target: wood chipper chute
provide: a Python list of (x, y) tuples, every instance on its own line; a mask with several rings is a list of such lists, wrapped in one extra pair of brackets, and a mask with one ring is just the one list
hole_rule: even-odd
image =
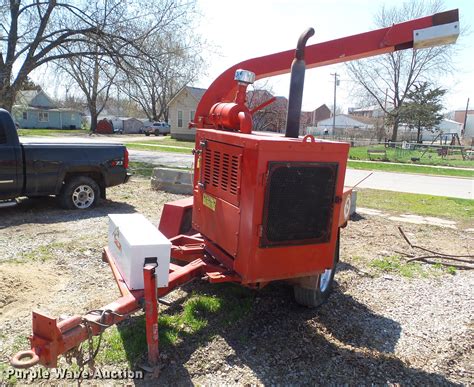
[[(340, 230), (346, 225), (349, 217), (351, 189), (343, 187), (349, 148), (347, 143), (319, 140), (311, 136), (299, 137), (299, 126), (305, 69), (348, 61), (410, 48), (421, 48), (454, 42), (459, 34), (458, 11), (454, 10), (398, 24), (378, 30), (308, 46), (306, 42), (314, 33), (313, 29), (307, 30), (300, 38), (296, 49), (244, 61), (223, 72), (207, 90), (199, 103), (194, 120), (190, 125), (196, 128), (195, 164), (193, 197), (165, 205), (158, 230), (146, 223), (146, 219), (110, 217), (109, 246), (103, 250), (103, 259), (109, 263), (121, 294), (117, 300), (86, 315), (57, 319), (34, 312), (30, 350), (17, 353), (10, 361), (14, 367), (26, 368), (39, 363), (47, 367), (56, 367), (59, 356), (75, 349), (79, 344), (140, 310), (145, 309), (148, 358), (151, 366), (158, 361), (158, 316), (157, 299), (197, 277), (212, 283), (231, 282), (258, 289), (275, 280), (287, 280), (294, 284), (296, 301), (307, 306), (317, 306), (328, 297), (339, 255)], [(252, 116), (256, 110), (270, 104), (271, 100), (251, 111), (246, 104), (247, 88), (254, 80), (290, 72), (291, 76), (286, 134), (252, 133)]]

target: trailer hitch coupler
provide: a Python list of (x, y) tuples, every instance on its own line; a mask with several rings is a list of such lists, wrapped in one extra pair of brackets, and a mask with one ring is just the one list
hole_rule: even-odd
[(299, 134), (300, 120), (304, 83), (305, 69), (306, 68), (304, 58), (306, 42), (315, 32), (313, 28), (308, 28), (300, 37), (298, 41), (294, 59), (291, 66), (291, 75), (289, 96), (286, 128), (285, 137), (298, 138)]

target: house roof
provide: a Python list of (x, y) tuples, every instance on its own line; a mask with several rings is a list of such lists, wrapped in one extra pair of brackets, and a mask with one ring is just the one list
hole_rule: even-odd
[(198, 102), (199, 102), (202, 97), (207, 90), (207, 89), (192, 87), (187, 87), (188, 90)]
[(198, 103), (202, 97), (207, 90), (208, 89), (196, 88), (198, 87), (185, 86), (168, 102), (168, 106), (172, 104), (183, 92), (188, 92)]
[(27, 106), (26, 109), (24, 105), (18, 105), (18, 104), (13, 106), (14, 109), (16, 109), (24, 111), (37, 111), (58, 112), (68, 112), (77, 113), (82, 116), (85, 115), (79, 109), (69, 108), (57, 108), (39, 107)]
[[(336, 120), (336, 126), (361, 126), (365, 127), (369, 126), (373, 126), (376, 121), (376, 119), (365, 117), (354, 116), (345, 114), (339, 114), (335, 116)], [(326, 119), (322, 120), (317, 123), (317, 126), (331, 126), (333, 122), (333, 117), (331, 117)]]
[(56, 107), (56, 105), (54, 101), (42, 90), (23, 90), (18, 92), (16, 97), (16, 101), (15, 101), (17, 105), (22, 105), (33, 106), (32, 103), (35, 98), (39, 95), (41, 94), (46, 98), (47, 98), (50, 103), (51, 108), (52, 107)]

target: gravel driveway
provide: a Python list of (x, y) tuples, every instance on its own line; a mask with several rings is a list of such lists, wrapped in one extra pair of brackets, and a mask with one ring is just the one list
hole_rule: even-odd
[[(341, 257), (335, 290), (328, 302), (315, 311), (294, 304), (291, 288), (283, 283), (275, 283), (253, 294), (250, 312), (233, 325), (226, 328), (211, 323), (196, 337), (191, 336), (162, 351), (162, 367), (158, 382), (165, 385), (278, 384), (376, 384), (394, 383), (423, 385), (432, 384), (470, 384), (474, 377), (473, 338), (473, 299), (474, 271), (458, 270), (453, 274), (442, 269), (422, 266), (412, 277), (394, 271), (385, 272), (374, 266), (372, 262), (394, 255), (397, 250), (407, 251), (407, 246), (398, 233), (397, 223), (383, 218), (366, 215), (356, 217), (341, 234)], [(141, 212), (154, 223), (158, 223), (163, 203), (181, 197), (150, 190), (149, 181), (136, 179), (127, 184), (109, 189), (108, 200), (94, 210), (86, 212), (70, 212), (58, 209), (54, 198), (39, 200), (25, 199), (16, 208), (0, 209), (0, 353), (0, 372), (6, 369), (9, 356), (17, 350), (27, 348), (25, 337), (30, 333), (31, 309), (39, 309), (53, 316), (83, 312), (103, 305), (115, 299), (118, 293), (108, 266), (100, 260), (101, 249), (107, 242), (107, 214)], [(474, 251), (474, 234), (459, 230), (449, 230), (432, 226), (403, 224), (404, 230), (415, 243), (454, 254), (468, 254)], [(192, 292), (212, 295), (216, 288), (205, 283), (195, 282), (171, 294), (177, 300), (172, 308), (177, 308)], [(157, 380), (144, 380), (129, 383), (156, 385)]]

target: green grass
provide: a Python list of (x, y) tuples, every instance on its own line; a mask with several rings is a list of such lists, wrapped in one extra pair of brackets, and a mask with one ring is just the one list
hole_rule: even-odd
[(47, 245), (42, 245), (25, 252), (20, 253), (17, 257), (8, 260), (8, 262), (16, 264), (23, 264), (31, 261), (40, 262), (45, 262), (49, 260), (57, 258), (64, 254), (74, 251), (76, 255), (83, 254), (91, 249), (87, 245), (87, 239), (83, 237), (76, 240), (63, 242), (54, 242)]
[(194, 141), (190, 141), (180, 140), (174, 139), (168, 136), (167, 137), (160, 141), (159, 140), (155, 141), (148, 141), (150, 142), (157, 143), (161, 143), (161, 144), (174, 146), (185, 147), (192, 149), (196, 146)]
[(456, 269), (451, 266), (445, 266), (438, 263), (431, 265), (424, 265), (419, 262), (406, 262), (404, 259), (397, 255), (391, 255), (393, 256), (384, 257), (375, 259), (369, 262), (369, 267), (379, 272), (399, 275), (406, 278), (425, 278), (438, 276), (446, 273), (452, 275), (456, 274)]
[(138, 144), (131, 142), (129, 142), (125, 144), (127, 148), (131, 149), (142, 150), (152, 151), (159, 152), (178, 153), (183, 154), (191, 154), (192, 152), (192, 148), (179, 148), (171, 146), (166, 145), (162, 146), (158, 145), (151, 144), (153, 145)]
[(457, 169), (439, 168), (427, 166), (404, 164), (392, 164), (380, 162), (374, 162), (368, 163), (349, 160), (348, 165), (349, 168), (356, 169), (380, 171), (418, 174), (459, 177), (463, 177), (474, 178), (474, 171), (468, 170)]
[(50, 137), (68, 135), (89, 134), (89, 131), (80, 129), (72, 130), (47, 129), (19, 129), (18, 132), (19, 136), (33, 136)]
[(37, 261), (44, 262), (54, 258), (58, 256), (58, 251), (63, 251), (67, 250), (72, 247), (66, 243), (56, 242), (55, 243), (51, 243), (47, 245), (38, 246), (38, 247), (23, 254), (21, 258), (17, 260), (18, 262), (31, 261)]
[(439, 157), (435, 150), (430, 150), (422, 157), (423, 150), (404, 150), (393, 148), (385, 148), (384, 145), (374, 145), (376, 146), (352, 147), (349, 152), (349, 160), (369, 160), (367, 152), (368, 149), (378, 149), (385, 150), (387, 154), (387, 161), (401, 163), (415, 164), (411, 160), (412, 157), (417, 158), (421, 159), (415, 163), (418, 165), (435, 165), (444, 166), (463, 167), (474, 168), (474, 160), (463, 160), (460, 152), (453, 155), (450, 155), (445, 158)]
[[(229, 327), (246, 317), (250, 311), (253, 303), (253, 296), (250, 290), (237, 285), (224, 284), (220, 285), (213, 285), (209, 289), (212, 293), (193, 293), (185, 302), (181, 310), (171, 313), (166, 311), (159, 314), (159, 336), (160, 348), (164, 349), (178, 346), (182, 340), (188, 340), (193, 337), (198, 340), (206, 340), (212, 337), (212, 333)], [(115, 364), (124, 363), (131, 367), (137, 362), (147, 349), (145, 330), (145, 316), (141, 315), (120, 325), (109, 328), (104, 332), (102, 346), (97, 358), (98, 364)], [(97, 345), (98, 339), (97, 336), (94, 340), (94, 345)]]
[[(133, 174), (133, 175), (142, 177), (146, 178), (150, 178), (152, 176), (154, 167), (155, 168), (161, 167), (166, 168), (170, 168), (169, 166), (163, 165), (157, 165), (144, 162), (130, 162), (129, 165), (129, 169)], [(171, 167), (172, 169), (176, 169), (185, 171), (189, 171), (190, 169), (189, 168), (179, 167)]]
[(149, 178), (152, 176), (154, 167), (158, 167), (156, 165), (144, 162), (130, 162), (129, 165), (129, 170), (136, 176), (140, 176), (142, 177)]
[(369, 262), (369, 267), (379, 272), (399, 275), (406, 278), (426, 278), (440, 275), (444, 273), (448, 273), (452, 274), (449, 269), (453, 269), (452, 267), (448, 268), (445, 268), (441, 265), (423, 265), (418, 262), (407, 262), (397, 255), (393, 255), (393, 256), (378, 258)]
[(365, 189), (360, 189), (357, 198), (357, 206), (392, 211), (398, 213), (402, 212), (427, 216), (431, 216), (471, 222), (474, 217), (474, 200), (453, 198), (418, 194), (413, 194), (379, 190)]

